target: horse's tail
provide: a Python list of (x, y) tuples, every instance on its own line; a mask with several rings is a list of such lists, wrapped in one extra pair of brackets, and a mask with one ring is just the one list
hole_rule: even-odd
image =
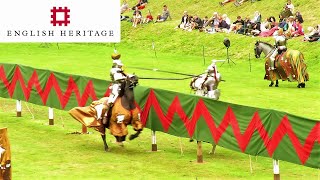
[(305, 83), (305, 81), (308, 81), (309, 77), (308, 73), (307, 72), (307, 66), (304, 61), (304, 56), (300, 51), (294, 50), (290, 50), (292, 51), (288, 51), (286, 59), (290, 61), (293, 72), (293, 74), (297, 77), (293, 78), (295, 79), (300, 83)]

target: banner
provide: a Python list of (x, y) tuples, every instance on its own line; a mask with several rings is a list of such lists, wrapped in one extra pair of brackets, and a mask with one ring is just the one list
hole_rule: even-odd
[(1, 24), (0, 29), (0, 42), (120, 42), (120, 0), (45, 0), (2, 0), (0, 4), (1, 9), (0, 14), (0, 20)]
[(1, 129), (0, 130), (0, 179), (6, 180), (10, 180), (12, 179), (11, 156), (10, 145), (9, 140), (7, 134), (7, 128), (3, 128)]
[[(134, 90), (135, 98), (137, 105), (141, 111), (141, 121), (146, 127), (155, 131), (159, 131), (180, 137), (185, 137), (216, 144), (222, 147), (236, 151), (256, 156), (263, 156), (286, 161), (314, 168), (320, 168), (320, 124), (319, 120), (296, 116), (288, 113), (274, 110), (246, 106), (229, 103), (221, 101), (217, 101), (207, 98), (160, 89), (155, 89), (141, 86), (137, 86)], [(0, 64), (0, 97), (17, 99), (40, 105), (48, 106), (54, 108), (68, 110), (77, 106), (87, 106), (94, 100), (107, 96), (110, 92), (109, 86), (110, 82), (88, 77), (61, 73), (14, 64)]]

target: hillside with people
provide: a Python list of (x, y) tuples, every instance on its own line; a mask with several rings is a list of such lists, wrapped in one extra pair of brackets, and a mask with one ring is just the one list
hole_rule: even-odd
[[(165, 53), (186, 54), (198, 56), (202, 56), (202, 50), (205, 46), (205, 55), (219, 59), (225, 57), (224, 47), (222, 42), (225, 37), (229, 38), (231, 42), (231, 53), (234, 59), (240, 60), (247, 59), (249, 53), (253, 51), (253, 45), (256, 40), (261, 40), (274, 44), (274, 39), (272, 35), (277, 29), (279, 25), (286, 30), (288, 29), (288, 48), (293, 49), (298, 49), (305, 53), (306, 58), (314, 60), (318, 58), (319, 50), (319, 43), (315, 42), (308, 42), (307, 36), (315, 31), (320, 21), (320, 13), (317, 0), (300, 0), (292, 1), (291, 6), (293, 9), (286, 8), (287, 0), (275, 1), (245, 1), (241, 4), (236, 4), (238, 0), (223, 4), (219, 0), (213, 1), (186, 0), (170, 1), (166, 0), (158, 1), (148, 1), (139, 9), (141, 16), (141, 22), (134, 26), (131, 21), (135, 11), (131, 9), (137, 4), (137, 0), (127, 0), (129, 10), (124, 11), (122, 15), (128, 18), (121, 21), (122, 34), (121, 43), (130, 46), (140, 49), (148, 50), (152, 50), (152, 41), (156, 46), (158, 51)], [(190, 27), (184, 28), (180, 28), (183, 17), (187, 13), (194, 23), (199, 18), (203, 21), (207, 17), (209, 19), (215, 16), (224, 20), (229, 21), (229, 29), (218, 28), (211, 32), (213, 27), (209, 26), (199, 29), (191, 23)], [(250, 27), (248, 25), (249, 32), (237, 28), (235, 23), (240, 16), (242, 20), (253, 22)], [(157, 22), (157, 16), (162, 14), (165, 4), (171, 15), (163, 22)], [(281, 21), (294, 21), (295, 27), (281, 24)], [(152, 15), (153, 20), (145, 24), (146, 17)], [(259, 24), (255, 23), (256, 19), (258, 15)], [(257, 26), (262, 27), (267, 29), (258, 28), (258, 33), (257, 33)], [(286, 10), (292, 11), (292, 14), (286, 12)], [(287, 17), (280, 17), (280, 14)], [(311, 48), (312, 52), (308, 53)], [(273, 28), (274, 30), (269, 32)], [(259, 35), (259, 33), (265, 36)]]

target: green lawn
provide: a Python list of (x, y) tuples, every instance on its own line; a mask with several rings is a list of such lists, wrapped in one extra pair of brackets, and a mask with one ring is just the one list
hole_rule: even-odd
[[(151, 148), (151, 130), (145, 129), (142, 135), (137, 140), (126, 143), (124, 149), (110, 142), (115, 140), (109, 134), (108, 139), (111, 149), (108, 153), (104, 152), (100, 135), (92, 130), (93, 134), (85, 135), (69, 134), (81, 130), (80, 124), (74, 120), (64, 111), (55, 111), (55, 126), (48, 126), (47, 113), (47, 108), (23, 103), (23, 118), (15, 118), (14, 101), (1, 99), (0, 112), (0, 126), (9, 128), (9, 136), (12, 147), (13, 175), (15, 179), (77, 179), (81, 178), (88, 179), (213, 179), (270, 179), (272, 175), (272, 158), (252, 157), (253, 169), (253, 174), (250, 173), (250, 165), (249, 156), (219, 147), (215, 156), (207, 154), (211, 148), (209, 144), (204, 144), (204, 164), (196, 164), (196, 143), (188, 143), (188, 139), (171, 136), (162, 133), (158, 133), (157, 139), (160, 152), (153, 153), (149, 152)], [(220, 88), (222, 92), (221, 101), (224, 101), (258, 107), (275, 109), (315, 119), (319, 119), (317, 111), (319, 104), (315, 99), (319, 99), (319, 85), (314, 81), (308, 82), (305, 89), (296, 89), (296, 83), (282, 82), (279, 88), (268, 88), (269, 81), (263, 80), (264, 71), (262, 59), (251, 59), (251, 73), (249, 69), (249, 61), (236, 59), (232, 56), (237, 65), (224, 64), (219, 70), (226, 82), (221, 83)], [(110, 54), (113, 46), (100, 44), (59, 44), (60, 50), (53, 43), (47, 48), (39, 47), (39, 44), (0, 44), (1, 49), (8, 48), (0, 57), (2, 62), (17, 63), (39, 68), (44, 68), (56, 71), (82, 75), (99, 78), (109, 78), (108, 70), (111, 65)], [(122, 53), (127, 72), (134, 72), (141, 77), (183, 77), (154, 71), (147, 71), (131, 68), (135, 66), (142, 66), (164, 70), (196, 74), (203, 72), (212, 57), (206, 57), (205, 67), (201, 56), (159, 53), (156, 60), (153, 52), (130, 48), (126, 49), (124, 45), (119, 45), (118, 50)], [(280, 168), (282, 179), (318, 179), (318, 170), (281, 161)], [(190, 80), (173, 81), (140, 80), (140, 85), (166, 89), (186, 93), (190, 93), (188, 85)], [(183, 150), (183, 155), (180, 154), (181, 145)], [(315, 77), (311, 70), (310, 77)], [(31, 113), (36, 117), (33, 121)]]
[[(0, 98), (0, 127), (8, 127), (12, 153), (13, 179), (20, 179), (202, 179), (271, 179), (273, 175), (271, 158), (257, 157), (252, 157), (252, 163), (253, 173), (250, 172), (250, 163), (248, 155), (218, 147), (214, 156), (208, 154), (211, 148), (210, 144), (203, 144), (205, 164), (196, 164), (196, 143), (189, 143), (188, 139), (175, 137), (162, 133), (157, 133), (157, 139), (159, 152), (151, 152), (151, 131), (146, 128), (138, 139), (126, 143), (124, 148), (113, 144), (114, 138), (109, 135), (107, 137), (111, 152), (104, 152), (100, 135), (92, 130), (88, 135), (70, 134), (81, 130), (81, 125), (66, 112), (55, 110), (55, 126), (48, 126), (47, 108), (30, 104), (23, 103), (23, 118), (15, 118), (15, 101)], [(163, 4), (167, 4), (172, 14), (173, 19), (168, 22), (144, 25), (133, 29), (130, 23), (122, 22), (122, 42), (116, 45), (117, 49), (122, 55), (121, 59), (125, 65), (125, 71), (129, 73), (135, 73), (140, 77), (159, 77), (182, 78), (182, 76), (154, 71), (145, 71), (134, 67), (156, 68), (162, 70), (193, 74), (201, 74), (210, 63), (211, 59), (226, 59), (226, 49), (222, 42), (226, 36), (231, 40), (230, 56), (236, 65), (226, 63), (218, 68), (224, 80), (219, 86), (221, 93), (221, 101), (263, 108), (273, 109), (313, 119), (320, 120), (319, 110), (320, 104), (320, 66), (319, 61), (320, 43), (313, 43), (301, 42), (301, 37), (289, 40), (288, 48), (297, 49), (303, 52), (310, 76), (310, 81), (306, 83), (306, 89), (297, 89), (297, 82), (280, 82), (280, 88), (268, 87), (269, 82), (264, 80), (264, 58), (254, 59), (253, 47), (256, 40), (261, 40), (273, 43), (273, 38), (255, 38), (247, 36), (232, 34), (215, 34), (211, 35), (197, 32), (186, 32), (173, 29), (179, 22), (183, 11), (188, 10), (190, 14), (197, 14), (202, 17), (206, 15), (210, 16), (213, 12), (226, 13), (233, 19), (239, 14), (243, 16), (248, 15), (252, 16), (255, 10), (259, 10), (263, 16), (276, 15), (286, 1), (258, 1), (252, 4), (247, 2), (241, 8), (237, 8), (230, 4), (220, 8), (217, 1), (182, 0), (176, 1), (163, 0), (159, 1), (151, 1), (146, 8), (152, 11), (154, 16), (160, 11)], [(62, 43), (58, 46), (54, 43), (44, 46), (39, 43), (14, 43), (10, 44), (0, 44), (0, 62), (21, 64), (33, 67), (109, 80), (109, 71), (112, 62), (110, 56), (113, 51), (114, 44), (70, 44)], [(280, 166), (281, 179), (319, 179), (319, 170), (281, 161)], [(320, 13), (317, 0), (297, 0), (293, 2), (297, 10), (300, 10), (305, 20), (304, 27), (311, 26), (319, 23)], [(189, 88), (189, 80), (172, 81), (146, 80), (141, 79), (139, 85), (170, 90), (174, 92), (192, 93)], [(157, 58), (152, 48), (153, 40), (156, 48)], [(137, 0), (130, 0), (131, 5)], [(205, 62), (203, 56), (203, 46)]]

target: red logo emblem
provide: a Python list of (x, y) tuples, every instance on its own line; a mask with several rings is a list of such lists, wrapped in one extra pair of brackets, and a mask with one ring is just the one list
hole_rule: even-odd
[[(63, 26), (61, 25), (68, 26), (66, 25), (70, 24), (70, 19), (69, 21), (70, 15), (70, 9), (66, 8), (68, 7), (61, 8), (63, 7), (59, 7), (58, 9), (55, 7), (54, 6), (51, 10), (51, 15), (52, 21), (51, 19), (51, 24), (53, 24), (53, 26), (57, 26), (58, 23), (58, 26)], [(58, 15), (63, 15), (63, 18), (58, 20), (57, 15), (60, 16)]]

